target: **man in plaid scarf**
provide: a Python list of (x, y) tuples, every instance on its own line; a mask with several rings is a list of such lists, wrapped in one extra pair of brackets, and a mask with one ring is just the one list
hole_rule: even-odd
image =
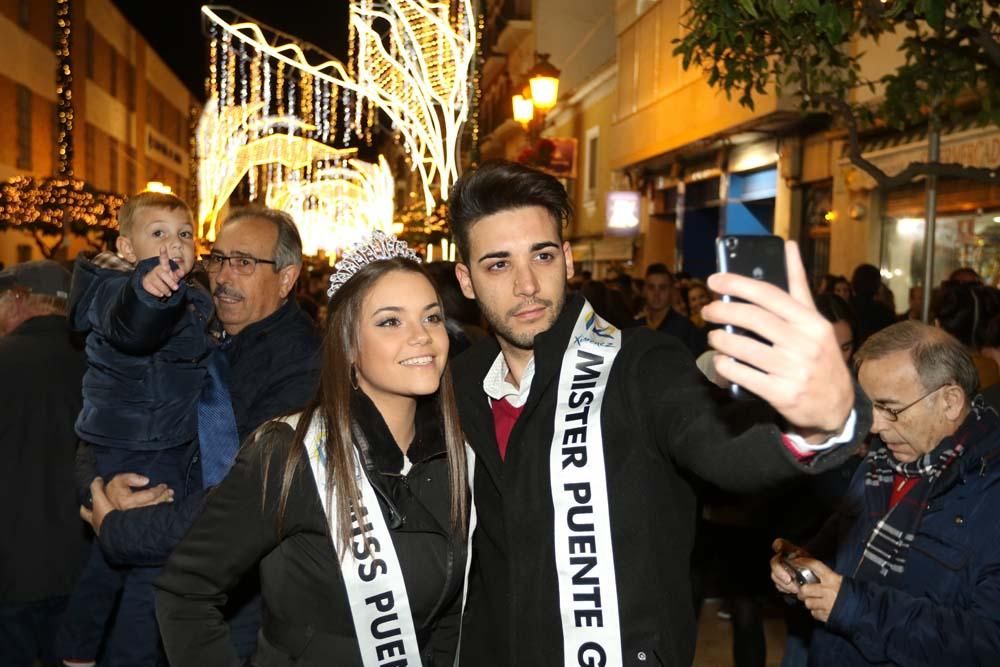
[[(860, 384), (873, 403), (875, 443), (851, 483), (843, 507), (805, 550), (776, 540), (771, 577), (780, 591), (797, 597), (821, 624), (813, 634), (808, 660), (809, 667), (886, 665), (951, 667), (1000, 664), (1000, 431), (1000, 417), (978, 397), (978, 374), (966, 348), (943, 331), (912, 320), (894, 325), (870, 337), (855, 356)], [(790, 565), (809, 568), (820, 583), (799, 585), (784, 555), (799, 552)]]

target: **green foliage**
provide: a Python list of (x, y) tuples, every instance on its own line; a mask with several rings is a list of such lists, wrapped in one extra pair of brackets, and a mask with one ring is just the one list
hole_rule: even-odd
[[(683, 18), (686, 36), (676, 41), (675, 54), (682, 56), (684, 67), (697, 66), (706, 69), (710, 83), (751, 109), (755, 98), (773, 86), (798, 96), (802, 109), (849, 113), (855, 119), (874, 121), (896, 127), (947, 119), (955, 113), (956, 104), (977, 100), (984, 120), (1000, 123), (1000, 0), (738, 0), (692, 0)], [(878, 41), (889, 34), (900, 38), (904, 62), (899, 68), (875, 80), (867, 79), (862, 68), (858, 37)], [(852, 91), (863, 88), (877, 91), (881, 85), (882, 94), (874, 105), (862, 107), (850, 103)]]

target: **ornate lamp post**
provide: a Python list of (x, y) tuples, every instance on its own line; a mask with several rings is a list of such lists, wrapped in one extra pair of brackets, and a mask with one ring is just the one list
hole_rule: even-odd
[(549, 54), (535, 52), (536, 61), (532, 68), (527, 72), (528, 84), (521, 93), (512, 97), (513, 118), (525, 128), (532, 143), (536, 141), (544, 128), (546, 114), (557, 104), (560, 71), (549, 62)]

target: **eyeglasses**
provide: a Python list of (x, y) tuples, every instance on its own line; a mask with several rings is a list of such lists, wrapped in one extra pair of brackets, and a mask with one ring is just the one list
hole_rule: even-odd
[(885, 416), (888, 421), (895, 422), (898, 420), (900, 414), (907, 410), (931, 395), (948, 385), (944, 384), (926, 393), (912, 402), (900, 408), (891, 408), (874, 401), (872, 402), (873, 408), (880, 410)]
[(248, 276), (253, 274), (258, 264), (265, 264), (276, 265), (276, 261), (272, 260), (267, 260), (245, 255), (235, 256), (227, 256), (220, 253), (213, 253), (200, 256), (208, 273), (216, 273), (220, 271), (225, 263), (228, 262), (232, 270), (238, 274)]

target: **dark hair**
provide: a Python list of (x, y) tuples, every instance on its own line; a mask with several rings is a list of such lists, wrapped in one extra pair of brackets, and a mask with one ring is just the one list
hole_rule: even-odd
[(981, 343), (981, 347), (995, 348), (1000, 347), (1000, 314), (991, 317), (984, 330), (983, 337)]
[(931, 310), (941, 327), (964, 344), (975, 349), (981, 347), (986, 331), (986, 326), (994, 316), (1000, 313), (1000, 299), (995, 289), (968, 283), (959, 283), (947, 281), (935, 293), (932, 299)]
[(873, 299), (876, 294), (882, 285), (880, 270), (872, 264), (861, 264), (854, 270), (851, 280), (851, 286), (854, 292), (858, 297), (868, 300)]
[[(982, 279), (974, 268), (967, 266), (960, 267), (952, 271), (948, 279), (949, 281), (970, 283), (973, 284), (982, 284)], [(963, 281), (959, 279), (963, 275), (970, 276), (974, 279), (970, 281), (968, 280)]]
[(842, 282), (850, 286), (850, 282), (844, 275), (830, 274), (825, 274), (822, 278), (819, 285), (818, 293), (825, 294), (830, 293), (834, 293), (834, 288)]
[(860, 369), (864, 361), (880, 359), (897, 352), (908, 351), (925, 392), (950, 383), (958, 384), (965, 392), (967, 403), (976, 394), (979, 383), (979, 375), (967, 348), (956, 339), (944, 331), (915, 320), (906, 320), (892, 325), (871, 335), (860, 348), (854, 358), (855, 369)]
[(289, 265), (302, 265), (302, 243), (300, 235), (292, 217), (283, 211), (256, 205), (236, 209), (228, 215), (220, 226), (220, 230), (227, 225), (242, 219), (257, 218), (266, 220), (274, 224), (277, 230), (277, 238), (273, 255), (274, 264), (273, 269), (276, 273)]
[(613, 280), (623, 292), (627, 294), (631, 292), (633, 285), (631, 276), (625, 272), (621, 273)]
[[(422, 265), (408, 259), (397, 258), (372, 262), (358, 270), (331, 298), (321, 350), (321, 372), (318, 393), (303, 411), (296, 428), (294, 443), (289, 450), (283, 472), (278, 514), (284, 516), (295, 470), (302, 462), (305, 449), (303, 442), (314, 413), (322, 416), (326, 433), (325, 447), (328, 488), (327, 506), (337, 508), (339, 535), (332, 536), (342, 555), (351, 541), (351, 508), (362, 505), (360, 490), (355, 478), (354, 443), (352, 432), (351, 402), (353, 389), (352, 368), (358, 345), (358, 324), (364, 299), (376, 282), (384, 276), (397, 270), (422, 275), (433, 285)], [(437, 399), (447, 452), (451, 495), (451, 526), (454, 534), (463, 535), (466, 515), (466, 483), (464, 441), (459, 423), (450, 369), (445, 367), (437, 394)], [(266, 488), (268, 471), (264, 470), (264, 483)]]
[(455, 273), (455, 262), (435, 262), (424, 266), (438, 291), (447, 318), (463, 324), (480, 325), (481, 319), (479, 308), (475, 300), (467, 298), (463, 293)]
[(857, 319), (852, 308), (848, 302), (833, 293), (825, 293), (817, 296), (815, 300), (815, 304), (818, 311), (825, 319), (832, 323), (843, 321), (847, 323), (851, 331), (852, 337), (852, 353), (857, 350), (860, 339)]
[(603, 316), (608, 312), (608, 291), (605, 285), (599, 281), (590, 281), (583, 285), (581, 289), (582, 294), (593, 307), (595, 311)]
[(562, 240), (562, 228), (572, 215), (572, 206), (565, 188), (555, 177), (523, 165), (503, 160), (487, 161), (476, 169), (465, 173), (450, 190), (448, 211), (449, 223), (462, 260), (468, 262), (471, 227), (485, 217), (508, 210), (536, 206), (544, 208), (556, 223), (560, 241)]
[(645, 277), (647, 278), (652, 275), (667, 275), (672, 282), (675, 278), (664, 263), (655, 263), (648, 266), (645, 273)]

